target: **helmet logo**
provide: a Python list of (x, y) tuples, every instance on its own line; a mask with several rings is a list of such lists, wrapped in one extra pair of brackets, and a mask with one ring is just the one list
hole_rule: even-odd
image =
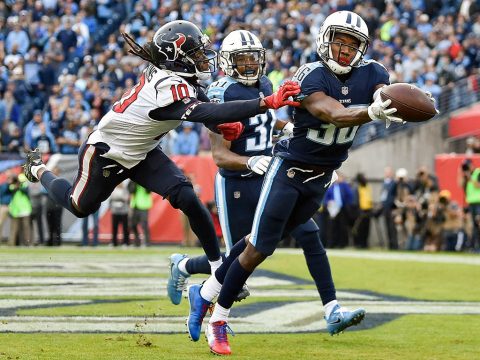
[(167, 61), (173, 61), (177, 59), (179, 51), (182, 45), (186, 42), (186, 38), (184, 34), (177, 33), (175, 39), (170, 40), (165, 39), (165, 35), (161, 39), (161, 43), (156, 45), (159, 47), (159, 51), (164, 54)]

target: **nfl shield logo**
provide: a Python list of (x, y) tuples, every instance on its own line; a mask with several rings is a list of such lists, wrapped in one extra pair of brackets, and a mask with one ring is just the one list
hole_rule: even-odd
[(235, 199), (239, 199), (241, 195), (240, 192), (241, 191), (235, 191), (234, 193), (234, 197)]
[(347, 95), (349, 93), (349, 89), (348, 86), (344, 86), (341, 88), (341, 92), (343, 95)]
[(109, 178), (110, 172), (110, 171), (105, 169), (103, 171), (103, 176), (107, 178), (108, 176)]

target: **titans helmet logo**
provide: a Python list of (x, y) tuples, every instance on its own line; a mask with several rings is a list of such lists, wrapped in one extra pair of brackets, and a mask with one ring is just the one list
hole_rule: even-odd
[(156, 41), (157, 46), (162, 54), (164, 54), (167, 61), (174, 61), (177, 59), (179, 51), (181, 47), (186, 41), (185, 35), (180, 33), (176, 33), (173, 39), (165, 39), (166, 36), (170, 36), (167, 34), (163, 35), (161, 39), (160, 37), (161, 42), (159, 45)]

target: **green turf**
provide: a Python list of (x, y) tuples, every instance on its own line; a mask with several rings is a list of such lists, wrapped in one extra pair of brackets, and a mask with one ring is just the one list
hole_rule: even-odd
[[(129, 301), (113, 302), (103, 302), (91, 304), (64, 306), (57, 306), (27, 309), (21, 309), (16, 312), (17, 315), (26, 316), (143, 316), (151, 317), (168, 316), (185, 316), (188, 312), (188, 301), (182, 301), (181, 305), (175, 306), (166, 298), (162, 298), (157, 300), (141, 299), (137, 299)], [(261, 302), (279, 302), (292, 301), (289, 298), (273, 297), (256, 298), (252, 296), (241, 302), (238, 306), (243, 306)], [(318, 298), (295, 298), (296, 302), (318, 300)]]
[[(463, 264), (435, 263), (404, 261), (393, 261), (339, 257), (331, 256), (330, 261), (335, 284), (337, 289), (367, 290), (383, 294), (408, 297), (413, 299), (434, 300), (480, 301), (480, 289), (478, 285), (480, 277), (480, 266)], [(311, 280), (302, 255), (276, 254), (261, 265), (262, 269), (280, 272), (305, 279)]]
[[(311, 334), (238, 334), (231, 342), (235, 359), (386, 359), (391, 360), (402, 359), (478, 359), (480, 351), (480, 315), (406, 315), (377, 327), (361, 331), (348, 331), (340, 336), (332, 337), (325, 333)], [(480, 266), (476, 265), (350, 258), (331, 255), (330, 259), (337, 290), (353, 289), (418, 299), (472, 301), (480, 301)], [(166, 335), (136, 334), (36, 334), (0, 333), (0, 359), (33, 359), (37, 360), (74, 359), (91, 360), (116, 359), (213, 359), (203, 338), (197, 343), (190, 342), (184, 334)], [(184, 300), (180, 306), (172, 306), (166, 298), (157, 298), (150, 296), (57, 296), (53, 293), (48, 297), (0, 295), (4, 299), (84, 299), (99, 300), (94, 304), (17, 310), (17, 315), (78, 316), (102, 315), (107, 316), (184, 316), (187, 311), (187, 304)], [(57, 249), (38, 248), (20, 249), (0, 248), (0, 259), (22, 257), (31, 261), (77, 261), (109, 259), (124, 259), (139, 267), (143, 259), (151, 260), (161, 256), (164, 260), (172, 252), (184, 252), (181, 248), (165, 247), (121, 251), (106, 248), (94, 249), (69, 247)], [(279, 252), (262, 264), (263, 269), (311, 280), (302, 255)], [(0, 273), (0, 285), (2, 276), (48, 276), (109, 277), (113, 276), (138, 277), (165, 277), (166, 273), (133, 274), (124, 272), (112, 274), (92, 273), (30, 273), (27, 268), (24, 273)], [(264, 301), (282, 301), (284, 298), (259, 298), (251, 297), (240, 305)], [(290, 285), (276, 288), (293, 289), (313, 289), (312, 285)], [(194, 249), (195, 253), (200, 254), (202, 250)], [(101, 300), (116, 300), (107, 303)]]
[[(313, 334), (296, 334), (254, 335), (240, 334), (230, 339), (235, 359), (258, 359), (267, 360), (290, 359), (359, 359), (372, 360), (439, 359), (452, 360), (461, 359), (470, 360), (478, 358), (480, 343), (480, 317), (458, 316), (409, 315), (374, 329), (363, 331), (348, 331), (338, 336), (332, 337), (325, 333)], [(203, 338), (197, 343), (191, 343), (185, 335), (115, 334), (0, 334), (0, 359), (19, 359), (54, 360), (59, 359), (80, 360), (161, 359), (181, 359), (190, 360), (213, 359)]]

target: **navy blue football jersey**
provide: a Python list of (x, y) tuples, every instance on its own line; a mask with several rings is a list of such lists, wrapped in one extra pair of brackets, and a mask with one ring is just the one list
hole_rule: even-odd
[[(289, 139), (283, 140), (277, 144), (274, 151), (278, 156), (300, 162), (337, 168), (347, 159), (349, 149), (360, 126), (338, 128), (334, 125), (316, 118), (305, 109), (296, 108), (294, 114), (294, 135)], [(317, 92), (323, 92), (327, 95), (337, 100), (346, 107), (367, 107), (372, 101), (376, 86), (380, 84), (389, 84), (389, 75), (387, 70), (380, 64), (374, 61), (363, 61), (359, 66), (352, 69), (350, 76), (345, 82), (340, 81), (335, 75), (320, 62), (308, 63), (299, 68), (293, 79), (301, 85), (301, 93), (307, 96)]]
[[(237, 154), (245, 156), (268, 155), (272, 155), (272, 133), (276, 118), (275, 114), (273, 110), (268, 110), (266, 113), (257, 115), (253, 117), (245, 119), (238, 119), (246, 127), (239, 138), (231, 142), (231, 151)], [(272, 85), (269, 79), (264, 75), (260, 80), (258, 86), (247, 86), (230, 77), (225, 77), (213, 83), (208, 87), (207, 94), (211, 101), (222, 102), (226, 102), (236, 100), (249, 100), (259, 98), (261, 93), (265, 96), (272, 95)], [(221, 176), (233, 176), (237, 177), (244, 176), (252, 172), (248, 170), (238, 171), (220, 169)]]

